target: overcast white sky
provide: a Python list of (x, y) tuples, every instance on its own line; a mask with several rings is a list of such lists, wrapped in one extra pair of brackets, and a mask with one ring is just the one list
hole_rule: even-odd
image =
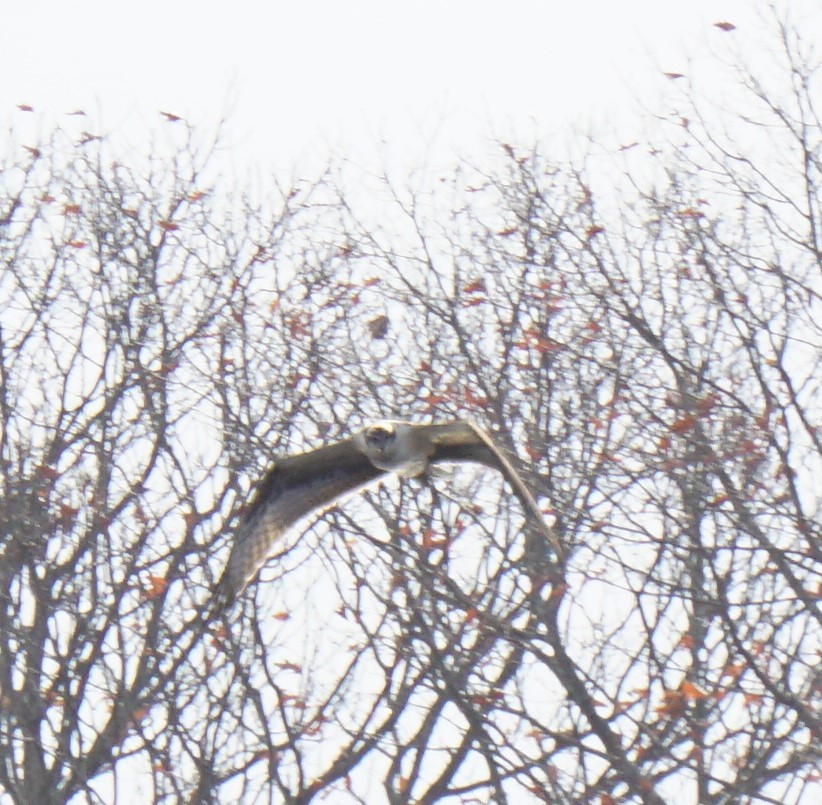
[[(27, 125), (41, 126), (81, 107), (90, 117), (72, 124), (129, 132), (134, 144), (163, 122), (157, 110), (172, 110), (199, 125), (229, 115), (229, 142), (242, 157), (279, 167), (328, 148), (345, 153), (367, 150), (383, 140), (388, 150), (416, 152), (432, 139), (457, 147), (513, 129), (533, 138), (577, 121), (600, 123), (628, 108), (630, 97), (658, 91), (656, 62), (663, 70), (687, 72), (686, 53), (697, 55), (750, 34), (754, 8), (764, 9), (768, 3), (742, 0), (435, 0), (317, 0), (212, 2), (208, 0), (148, 0), (129, 4), (102, 0), (33, 0), (5, 4), (0, 34), (0, 122), (20, 119), (17, 103), (36, 108)], [(722, 19), (735, 23), (739, 29), (729, 36), (711, 26)]]

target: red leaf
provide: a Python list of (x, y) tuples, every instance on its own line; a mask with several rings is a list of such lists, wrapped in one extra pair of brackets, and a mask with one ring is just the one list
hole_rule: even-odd
[(58, 518), (59, 522), (65, 526), (69, 526), (73, 521), (79, 512), (79, 509), (64, 503), (59, 504), (59, 513)]
[(661, 469), (667, 472), (680, 469), (683, 465), (683, 461), (680, 459), (670, 459), (661, 463)]
[(427, 550), (441, 549), (448, 546), (448, 541), (447, 537), (441, 536), (437, 536), (433, 528), (428, 528), (423, 532), (422, 539), (422, 547)]
[(199, 519), (198, 514), (194, 511), (190, 511), (183, 514), (183, 519), (187, 530), (190, 531), (195, 527)]
[(18, 104), (17, 107), (20, 111), (27, 112), (31, 112), (35, 111), (33, 107), (27, 104)]
[(724, 21), (714, 23), (714, 27), (721, 29), (723, 31), (727, 32), (735, 30), (736, 26), (730, 22)]
[(146, 593), (145, 600), (152, 600), (162, 595), (168, 587), (169, 582), (166, 578), (154, 575), (149, 575), (146, 584), (144, 584), (144, 589)]
[(674, 80), (685, 77), (684, 74), (679, 73), (675, 72), (665, 72), (664, 75), (670, 79)]
[(681, 716), (685, 712), (686, 704), (686, 698), (680, 690), (667, 690), (663, 692), (663, 703), (655, 708), (655, 712), (673, 717)]
[(685, 680), (680, 687), (680, 691), (686, 700), (693, 701), (707, 698), (710, 694), (705, 691), (693, 683)]
[(531, 342), (531, 344), (536, 350), (542, 354), (549, 353), (558, 352), (564, 349), (564, 345), (557, 342), (552, 339), (541, 338)]
[(707, 505), (713, 507), (719, 506), (729, 500), (729, 495), (722, 493), (720, 493), (713, 498), (707, 501)]
[(286, 321), (291, 337), (307, 336), (310, 332), (309, 326), (310, 322), (308, 315), (301, 315), (298, 313), (288, 317)]
[(39, 475), (44, 479), (53, 480), (60, 477), (60, 472), (53, 466), (45, 464), (41, 464), (37, 469)]
[(748, 455), (757, 450), (757, 443), (754, 439), (746, 438), (740, 441), (737, 451), (737, 455)]
[(159, 113), (164, 116), (169, 122), (177, 122), (182, 120), (183, 118), (173, 113), (162, 111)]
[(747, 664), (742, 661), (738, 661), (738, 662), (725, 666), (723, 673), (723, 677), (727, 677), (735, 681), (747, 668)]
[(677, 433), (683, 433), (693, 428), (697, 420), (696, 416), (692, 414), (685, 414), (673, 423), (670, 428), (671, 431)]
[(444, 395), (430, 394), (423, 400), (427, 403), (429, 407), (433, 407), (437, 405), (448, 401), (449, 397)]
[(481, 707), (486, 707), (491, 705), (503, 698), (503, 693), (500, 691), (490, 691), (486, 694), (469, 694), (468, 698), (472, 703)]
[(175, 231), (179, 229), (179, 224), (169, 221), (158, 221), (158, 226), (166, 231)]
[(507, 237), (515, 234), (519, 229), (515, 226), (508, 228), (504, 229), (497, 232), (497, 235), (503, 237)]
[(51, 687), (43, 691), (43, 700), (49, 704), (58, 706), (62, 706), (65, 704), (65, 700), (63, 696), (52, 688)]

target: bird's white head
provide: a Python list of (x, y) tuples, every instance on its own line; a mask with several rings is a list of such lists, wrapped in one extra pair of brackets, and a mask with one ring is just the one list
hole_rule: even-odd
[(415, 428), (411, 423), (392, 420), (383, 420), (366, 427), (356, 435), (355, 440), (359, 449), (363, 452), (375, 467), (396, 473), (404, 477), (414, 477), (424, 472), (427, 468), (430, 452), (414, 438)]

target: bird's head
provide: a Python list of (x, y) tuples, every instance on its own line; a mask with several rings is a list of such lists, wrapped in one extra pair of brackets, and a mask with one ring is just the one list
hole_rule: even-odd
[(370, 425), (360, 432), (356, 438), (360, 445), (360, 449), (374, 466), (383, 470), (395, 472), (404, 477), (414, 477), (424, 472), (427, 468), (429, 453), (428, 445), (420, 444), (419, 439), (415, 436), (416, 430), (412, 424), (400, 421), (384, 420)]
[(369, 458), (388, 461), (392, 458), (397, 439), (397, 432), (394, 423), (390, 421), (381, 421), (367, 427), (362, 431), (364, 443), (367, 449)]

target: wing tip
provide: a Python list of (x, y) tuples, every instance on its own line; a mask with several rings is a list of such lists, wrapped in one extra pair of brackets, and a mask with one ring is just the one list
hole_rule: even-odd
[(214, 591), (211, 601), (211, 608), (210, 617), (224, 616), (229, 613), (238, 600), (243, 588), (238, 588), (232, 581), (229, 569), (226, 570), (216, 585)]

